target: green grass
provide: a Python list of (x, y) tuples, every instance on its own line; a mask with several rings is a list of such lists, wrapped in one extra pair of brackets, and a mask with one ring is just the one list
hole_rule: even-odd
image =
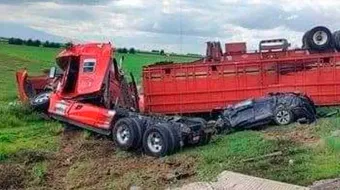
[[(0, 92), (0, 159), (4, 159), (18, 151), (24, 149), (52, 149), (56, 147), (57, 137), (58, 130), (61, 130), (60, 124), (57, 122), (44, 121), (39, 118), (37, 114), (17, 103), (17, 93), (15, 76), (15, 72), (20, 69), (27, 68), (30, 74), (35, 75), (41, 73), (42, 69), (47, 69), (55, 65), (55, 61), (54, 60), (60, 49), (38, 47), (20, 46), (16, 45), (0, 44)], [(195, 59), (187, 56), (178, 56), (168, 57), (151, 54), (125, 54), (125, 61), (123, 66), (126, 72), (132, 72), (136, 77), (139, 82), (142, 66), (148, 64), (161, 61), (189, 61)], [(121, 55), (116, 54), (118, 61)]]
[[(301, 185), (308, 185), (317, 180), (331, 178), (340, 177), (340, 118), (320, 119), (316, 125), (311, 125), (309, 134), (319, 139), (312, 143), (308, 142), (304, 143), (296, 141), (287, 137), (287, 132), (296, 131), (301, 130), (294, 124), (285, 128), (279, 127), (273, 127), (273, 130), (277, 131), (283, 136), (275, 139), (268, 139), (265, 135), (268, 131), (243, 131), (225, 136), (219, 136), (211, 143), (205, 146), (184, 151), (180, 154), (188, 154), (193, 156), (199, 158), (197, 169), (199, 179), (205, 181), (212, 180), (220, 173), (225, 170), (229, 170), (265, 178)], [(283, 155), (266, 158), (256, 159), (253, 161), (245, 161), (250, 158), (258, 158), (264, 155), (282, 150)]]
[[(180, 153), (169, 157), (171, 158), (182, 157), (183, 155), (197, 158), (196, 166), (197, 170), (197, 179), (204, 180), (211, 180), (224, 170), (231, 170), (243, 173), (296, 184), (307, 185), (316, 180), (336, 177), (340, 177), (340, 116), (324, 119), (320, 119), (316, 125), (311, 125), (308, 133), (316, 138), (316, 142), (298, 142), (290, 137), (290, 132), (299, 132), (300, 128), (294, 124), (287, 127), (272, 127), (271, 129), (281, 134), (279, 138), (269, 138), (265, 135), (271, 131), (243, 131), (224, 136), (218, 136), (209, 144), (205, 146), (186, 149)], [(49, 68), (54, 65), (54, 58), (59, 50), (53, 49), (0, 44), (0, 92), (0, 137), (0, 160), (7, 160), (12, 155), (23, 150), (35, 150), (54, 151), (57, 147), (61, 125), (57, 122), (42, 120), (31, 110), (17, 103), (15, 79), (14, 75), (16, 70), (26, 67), (30, 73), (38, 74), (41, 69)], [(190, 61), (194, 58), (177, 56), (173, 57), (166, 57), (150, 54), (127, 55), (123, 66), (126, 72), (131, 72), (139, 79), (142, 66), (159, 61)], [(43, 162), (37, 164), (32, 170), (33, 175), (38, 183), (43, 177), (47, 166)], [(245, 159), (257, 157), (282, 150), (283, 155), (250, 161), (245, 161)], [(83, 166), (70, 171), (68, 180), (82, 171), (88, 171), (87, 164)], [(126, 183), (137, 177), (132, 174), (127, 176)], [(84, 133), (85, 139), (91, 133)], [(112, 187), (116, 186), (115, 182), (111, 181)], [(121, 152), (123, 156), (126, 152)]]
[(57, 137), (61, 130), (59, 122), (45, 121), (39, 118), (36, 113), (22, 105), (18, 104), (11, 105), (7, 105), (1, 104), (0, 109), (0, 160), (3, 160), (16, 153), (22, 150), (56, 150)]

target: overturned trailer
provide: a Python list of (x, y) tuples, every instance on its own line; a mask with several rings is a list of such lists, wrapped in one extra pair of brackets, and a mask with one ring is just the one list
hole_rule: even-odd
[(158, 64), (148, 65), (143, 68), (143, 87), (144, 93), (143, 97), (144, 105), (143, 109), (147, 113), (180, 114), (203, 114), (222, 109), (229, 104), (244, 100), (253, 97), (260, 97), (272, 92), (300, 92), (308, 95), (318, 105), (340, 105), (340, 52), (340, 35), (338, 31), (333, 34), (325, 27), (315, 27), (303, 36), (303, 48), (289, 49), (290, 45), (286, 39), (262, 40), (257, 51), (249, 52), (246, 48), (246, 43), (226, 43), (224, 53), (219, 42), (207, 42), (207, 53), (205, 58), (189, 63)]

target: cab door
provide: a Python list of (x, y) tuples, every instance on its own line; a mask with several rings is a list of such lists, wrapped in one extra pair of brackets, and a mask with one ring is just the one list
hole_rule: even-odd
[(92, 106), (91, 104), (87, 104), (76, 102), (74, 101), (69, 109), (67, 113), (67, 118), (80, 123), (92, 126), (94, 126), (98, 118), (98, 114), (100, 110), (100, 108), (96, 106)]

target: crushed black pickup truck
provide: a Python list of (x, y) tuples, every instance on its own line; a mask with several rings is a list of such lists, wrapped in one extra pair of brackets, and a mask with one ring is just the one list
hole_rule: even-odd
[(272, 123), (279, 125), (287, 125), (295, 121), (306, 123), (313, 123), (316, 119), (316, 112), (314, 104), (312, 100), (308, 96), (297, 93), (273, 93), (266, 96), (255, 99), (249, 99), (227, 107), (228, 108), (224, 109), (217, 120), (215, 125), (219, 132), (224, 131), (229, 131), (233, 129), (248, 129)]

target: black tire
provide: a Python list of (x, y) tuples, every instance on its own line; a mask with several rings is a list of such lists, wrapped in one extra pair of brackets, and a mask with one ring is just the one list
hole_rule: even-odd
[(114, 141), (119, 148), (123, 150), (128, 150), (126, 151), (137, 149), (140, 145), (141, 134), (140, 129), (136, 123), (132, 118), (125, 117), (118, 120), (114, 126), (112, 130), (112, 136)]
[(307, 42), (307, 36), (309, 35), (309, 31), (308, 31), (303, 35), (302, 42), (302, 49), (310, 49), (310, 48)]
[(158, 126), (163, 126), (161, 127), (165, 129), (164, 130), (168, 131), (169, 135), (169, 147), (168, 154), (171, 154), (175, 152), (176, 150), (176, 141), (177, 139), (175, 137), (176, 133), (173, 132), (172, 125), (169, 123), (164, 123), (162, 124), (158, 124)]
[(39, 111), (47, 112), (50, 102), (50, 98), (51, 92), (42, 92), (34, 97), (30, 100), (30, 104), (33, 109)]
[(173, 146), (173, 153), (181, 149), (182, 146), (181, 141), (182, 143), (182, 138), (180, 134), (180, 126), (178, 125), (181, 125), (177, 123), (173, 123), (169, 125), (169, 128), (171, 132), (171, 137), (172, 135), (174, 140), (173, 144), (174, 148)]
[(306, 33), (305, 39), (305, 43), (311, 50), (315, 50), (319, 51), (326, 50), (332, 48), (333, 41), (333, 37), (329, 29), (323, 26), (319, 26), (315, 27)]
[(334, 48), (338, 51), (340, 51), (340, 30), (336, 31), (333, 33), (333, 38)]
[(274, 122), (278, 125), (287, 125), (293, 122), (294, 121), (294, 117), (292, 111), (287, 108), (283, 105), (280, 105), (275, 109), (274, 114)]
[(145, 126), (143, 124), (142, 120), (136, 117), (131, 117), (131, 119), (134, 123), (136, 128), (137, 128), (138, 134), (137, 138), (137, 142), (135, 146), (135, 149), (137, 149), (141, 147), (142, 145), (143, 133), (144, 135), (145, 130)]
[[(165, 156), (170, 154), (173, 149), (173, 144), (171, 143), (172, 139), (169, 131), (165, 125), (163, 124), (158, 124), (156, 125), (151, 127), (147, 129), (146, 130), (143, 136), (143, 146), (145, 154), (155, 157), (160, 157)], [(157, 138), (157, 143), (156, 141)]]

